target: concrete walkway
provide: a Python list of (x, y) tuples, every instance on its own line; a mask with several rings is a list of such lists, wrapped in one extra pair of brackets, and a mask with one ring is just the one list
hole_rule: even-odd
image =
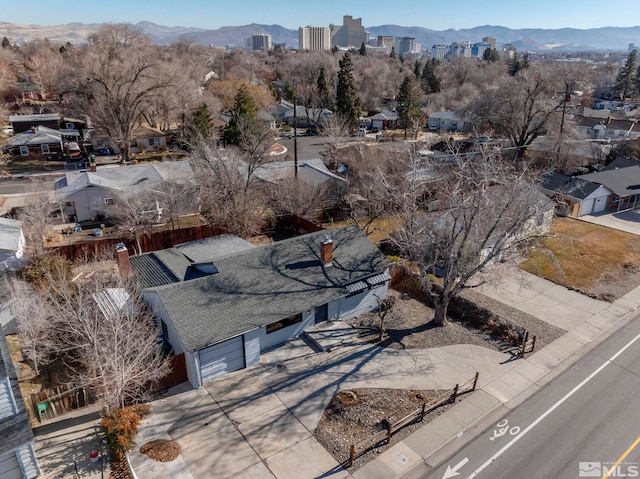
[(587, 215), (579, 217), (578, 219), (584, 221), (637, 235), (640, 235), (640, 211), (634, 210), (626, 210), (619, 212), (612, 213), (610, 212), (605, 212), (592, 215)]
[[(389, 350), (361, 343), (348, 325), (340, 322), (329, 323), (313, 332), (314, 339), (331, 348), (329, 353), (315, 353), (299, 339), (262, 356), (261, 364), (208, 383), (199, 390), (176, 389), (152, 404), (152, 414), (142, 423), (138, 446), (151, 439), (172, 438), (182, 446), (181, 457), (170, 463), (157, 463), (134, 451), (130, 457), (138, 477), (223, 478), (276, 478), (280, 479), (329, 478), (392, 478), (426, 464), (426, 460), (502, 404), (520, 401), (557, 365), (588, 342), (615, 326), (640, 305), (640, 287), (612, 304), (594, 300), (534, 277), (514, 285), (514, 280), (483, 287), (483, 292), (570, 331), (543, 349), (521, 360), (505, 361), (512, 356), (477, 346), (460, 345), (422, 350)], [(356, 472), (345, 471), (314, 438), (312, 433), (329, 401), (339, 390), (365, 387), (447, 389), (472, 377), (476, 371), (480, 372), (480, 390), (391, 448)]]
[(103, 437), (98, 408), (92, 406), (75, 411), (55, 420), (48, 421), (34, 428), (36, 453), (41, 470), (40, 479), (75, 479), (79, 477), (89, 479), (97, 479), (108, 478), (110, 474), (109, 460), (103, 461), (102, 457), (95, 463), (90, 460), (89, 454), (96, 449), (102, 455), (107, 455), (107, 447)]

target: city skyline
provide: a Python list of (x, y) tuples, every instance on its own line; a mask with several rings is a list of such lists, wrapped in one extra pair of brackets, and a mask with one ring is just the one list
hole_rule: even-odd
[(497, 25), (513, 29), (530, 28), (554, 29), (567, 28), (585, 29), (611, 26), (624, 27), (640, 25), (640, 3), (635, 0), (613, 0), (605, 4), (595, 0), (566, 0), (562, 2), (543, 0), (526, 4), (496, 0), (483, 2), (458, 0), (453, 11), (450, 3), (429, 1), (420, 4), (401, 0), (394, 2), (375, 0), (364, 2), (328, 0), (312, 4), (283, 0), (276, 4), (247, 0), (239, 7), (228, 2), (212, 1), (183, 0), (177, 10), (175, 1), (157, 0), (153, 4), (120, 0), (97, 3), (72, 0), (67, 4), (72, 8), (60, 9), (48, 0), (31, 0), (29, 9), (3, 8), (3, 22), (50, 26), (71, 23), (135, 23), (147, 21), (166, 26), (210, 29), (251, 24), (276, 24), (291, 29), (308, 26), (342, 25), (343, 14), (361, 18), (365, 27), (393, 24), (408, 27), (415, 26), (434, 30), (463, 29), (486, 25)]

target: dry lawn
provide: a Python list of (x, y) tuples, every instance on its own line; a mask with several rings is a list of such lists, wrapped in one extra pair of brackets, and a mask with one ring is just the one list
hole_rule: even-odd
[[(383, 218), (379, 218), (373, 221), (367, 229), (369, 239), (379, 247), (381, 241), (390, 237), (391, 233), (401, 226), (401, 219), (397, 217), (385, 217)], [(341, 228), (355, 224), (350, 220), (346, 220), (339, 222), (334, 222), (330, 224), (323, 224), (324, 227), (328, 229)], [(363, 218), (358, 220), (361, 226), (362, 225), (366, 224), (367, 218)]]
[(640, 237), (624, 232), (570, 218), (556, 218), (549, 236), (539, 245), (530, 249), (528, 259), (521, 263), (520, 267), (529, 272), (567, 287), (575, 289), (598, 298), (611, 301), (620, 297), (640, 284)]

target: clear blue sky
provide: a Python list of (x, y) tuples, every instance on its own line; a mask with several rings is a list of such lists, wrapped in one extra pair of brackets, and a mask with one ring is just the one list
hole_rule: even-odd
[(405, 26), (417, 26), (438, 30), (468, 28), (489, 24), (515, 28), (591, 28), (607, 26), (640, 26), (640, 0), (395, 0), (236, 0), (68, 0), (61, 2), (49, 0), (27, 0), (22, 3), (11, 0), (0, 0), (0, 21), (41, 25), (53, 25), (74, 22), (88, 23), (149, 21), (163, 25), (216, 29), (222, 26), (238, 26), (252, 23), (277, 24), (293, 29), (307, 25), (320, 26), (342, 23), (342, 15), (351, 15), (355, 18), (361, 18), (365, 27), (393, 24)]

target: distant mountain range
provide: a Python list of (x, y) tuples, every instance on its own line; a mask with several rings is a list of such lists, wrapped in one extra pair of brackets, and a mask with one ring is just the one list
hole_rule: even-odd
[[(496, 38), (500, 48), (504, 43), (511, 43), (523, 51), (549, 52), (554, 51), (626, 51), (630, 43), (640, 46), (640, 26), (632, 27), (606, 27), (591, 29), (510, 29), (505, 27), (485, 25), (469, 29), (437, 31), (421, 27), (409, 27), (394, 25), (366, 27), (373, 37), (381, 35), (390, 35), (394, 37), (412, 36), (426, 49), (435, 44), (450, 44), (457, 41), (479, 42), (483, 37), (490, 36)], [(246, 40), (251, 34), (266, 33), (271, 35), (273, 43), (284, 44), (293, 48), (297, 47), (298, 39), (297, 30), (288, 29), (279, 25), (265, 25), (257, 24), (223, 27), (213, 30), (183, 27), (168, 27), (145, 21), (134, 25), (147, 34), (156, 44), (168, 44), (185, 36), (201, 44), (224, 46), (244, 46)], [(52, 26), (40, 26), (0, 22), (0, 37), (6, 36), (12, 43), (20, 43), (37, 38), (47, 38), (54, 42), (70, 42), (76, 44), (83, 43), (92, 32), (99, 28), (102, 24), (88, 24), (74, 23)]]

